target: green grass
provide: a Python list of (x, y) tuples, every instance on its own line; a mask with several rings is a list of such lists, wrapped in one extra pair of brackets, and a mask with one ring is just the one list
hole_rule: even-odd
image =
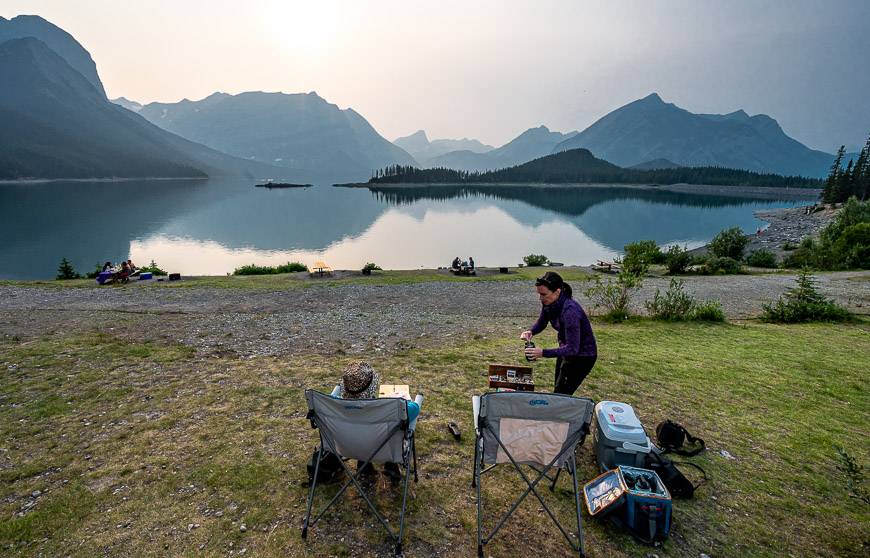
[[(329, 391), (350, 357), (300, 354), (285, 358), (204, 358), (177, 344), (128, 342), (104, 333), (70, 336), (57, 335), (23, 343), (6, 338), (0, 346), (0, 555), (225, 556), (244, 547), (254, 556), (363, 556), (389, 554), (390, 547), (356, 494), (311, 530), (307, 544), (298, 537), (306, 499), (305, 464), (318, 439), (305, 417), (304, 387)], [(670, 417), (705, 439), (710, 450), (691, 460), (705, 467), (712, 480), (690, 501), (675, 501), (672, 537), (661, 549), (644, 548), (609, 525), (584, 517), (590, 556), (750, 556), (864, 556), (867, 550), (870, 509), (848, 496), (845, 480), (837, 470), (835, 444), (845, 446), (866, 468), (870, 456), (867, 438), (870, 416), (866, 369), (870, 338), (867, 322), (846, 325), (700, 324), (635, 320), (617, 325), (594, 322), (600, 350), (598, 363), (581, 389), (582, 395), (631, 402), (650, 431), (660, 421)], [(410, 489), (405, 545), (407, 556), (474, 556), (475, 508), (471, 488), (472, 429), (469, 397), (484, 390), (486, 363), (519, 361), (518, 325), (503, 319), (502, 336), (486, 339), (472, 333), (445, 346), (419, 348), (371, 359), (387, 381), (405, 383), (426, 394), (418, 441), (421, 480)], [(535, 546), (537, 555), (571, 556), (536, 503), (526, 501), (504, 534), (487, 547), (487, 555), (504, 556)], [(490, 520), (520, 492), (517, 480), (506, 469), (484, 479), (484, 494)], [(379, 480), (375, 500), (397, 522), (398, 492)], [(559, 515), (570, 523), (572, 503), (563, 480), (555, 495), (543, 491)], [(579, 453), (580, 478), (589, 480), (596, 474), (590, 437)], [(552, 388), (553, 362), (534, 364), (539, 390)], [(455, 443), (444, 428), (448, 419), (460, 423), (464, 441)], [(34, 490), (41, 491), (33, 507), (19, 516)], [(316, 499), (321, 506), (336, 489), (333, 485)], [(555, 341), (550, 333), (540, 341), (546, 347)]]
[[(585, 268), (569, 267), (548, 268), (543, 267), (509, 268), (510, 274), (501, 274), (496, 270), (478, 270), (479, 276), (456, 276), (445, 270), (397, 270), (375, 271), (369, 276), (363, 276), (360, 271), (354, 271), (352, 276), (339, 278), (323, 277), (306, 277), (295, 274), (243, 275), (188, 277), (176, 282), (158, 282), (151, 280), (144, 285), (135, 284), (109, 285), (101, 288), (177, 288), (208, 287), (238, 289), (282, 290), (317, 286), (335, 286), (349, 284), (360, 284), (383, 285), (420, 283), (435, 281), (460, 282), (491, 281), (518, 281), (535, 279), (549, 270), (556, 270), (567, 281), (587, 280), (591, 275)], [(30, 281), (0, 281), (0, 285), (48, 288), (92, 288), (96, 286), (95, 281), (90, 279), (79, 279), (60, 281), (38, 280)]]

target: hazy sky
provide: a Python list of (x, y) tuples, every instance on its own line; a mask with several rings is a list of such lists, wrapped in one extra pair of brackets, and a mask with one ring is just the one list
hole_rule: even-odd
[(359, 111), (388, 140), (425, 128), (430, 139), (472, 137), (497, 146), (530, 127), (542, 124), (559, 131), (581, 130), (611, 110), (654, 91), (667, 100), (691, 111), (725, 113), (741, 108), (751, 114), (764, 113), (776, 118), (788, 134), (814, 148), (832, 151), (843, 142), (851, 149), (863, 143), (870, 129), (870, 0), (838, 1), (560, 1), (333, 1), (105, 0), (0, 0), (0, 15), (9, 18), (21, 14), (38, 14), (73, 34), (93, 56), (109, 97), (124, 96), (140, 102), (198, 99), (217, 91), (232, 93), (254, 90), (294, 92), (315, 91), (330, 102)]

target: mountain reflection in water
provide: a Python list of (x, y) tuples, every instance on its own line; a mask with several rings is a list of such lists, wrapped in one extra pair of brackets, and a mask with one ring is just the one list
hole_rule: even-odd
[(114, 182), (66, 182), (0, 185), (0, 279), (53, 278), (60, 258), (67, 257), (80, 272), (90, 271), (96, 263), (131, 258), (140, 264), (155, 260), (161, 267), (188, 275), (226, 273), (243, 264), (275, 265), (289, 261), (325, 260), (335, 268), (354, 269), (371, 260), (385, 268), (410, 268), (446, 266), (455, 256), (473, 256), (480, 266), (516, 265), (528, 253), (541, 253), (568, 264), (586, 264), (616, 255), (627, 242), (650, 238), (661, 244), (679, 242), (693, 247), (704, 243), (720, 230), (735, 225), (752, 232), (762, 223), (751, 215), (757, 209), (798, 205), (802, 202), (677, 193), (619, 187), (485, 187), (333, 188), (325, 181), (309, 189), (275, 190), (253, 188), (253, 182), (234, 180), (167, 180)]

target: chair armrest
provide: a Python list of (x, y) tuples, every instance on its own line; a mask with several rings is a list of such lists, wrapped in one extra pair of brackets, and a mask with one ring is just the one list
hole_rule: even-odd
[(417, 394), (414, 399), (414, 403), (415, 402), (422, 408), (424, 397), (422, 394)]
[(480, 409), (480, 396), (475, 395), (472, 398), (473, 424), (475, 432), (479, 434), (478, 421)]
[(336, 385), (332, 392), (329, 394), (333, 397), (338, 398), (340, 394), (340, 385)]

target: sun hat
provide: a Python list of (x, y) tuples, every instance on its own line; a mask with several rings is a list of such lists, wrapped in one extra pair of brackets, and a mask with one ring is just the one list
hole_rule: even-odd
[(380, 380), (378, 375), (371, 365), (364, 361), (352, 362), (344, 369), (340, 389), (340, 397), (343, 399), (373, 399), (378, 397), (379, 392)]

